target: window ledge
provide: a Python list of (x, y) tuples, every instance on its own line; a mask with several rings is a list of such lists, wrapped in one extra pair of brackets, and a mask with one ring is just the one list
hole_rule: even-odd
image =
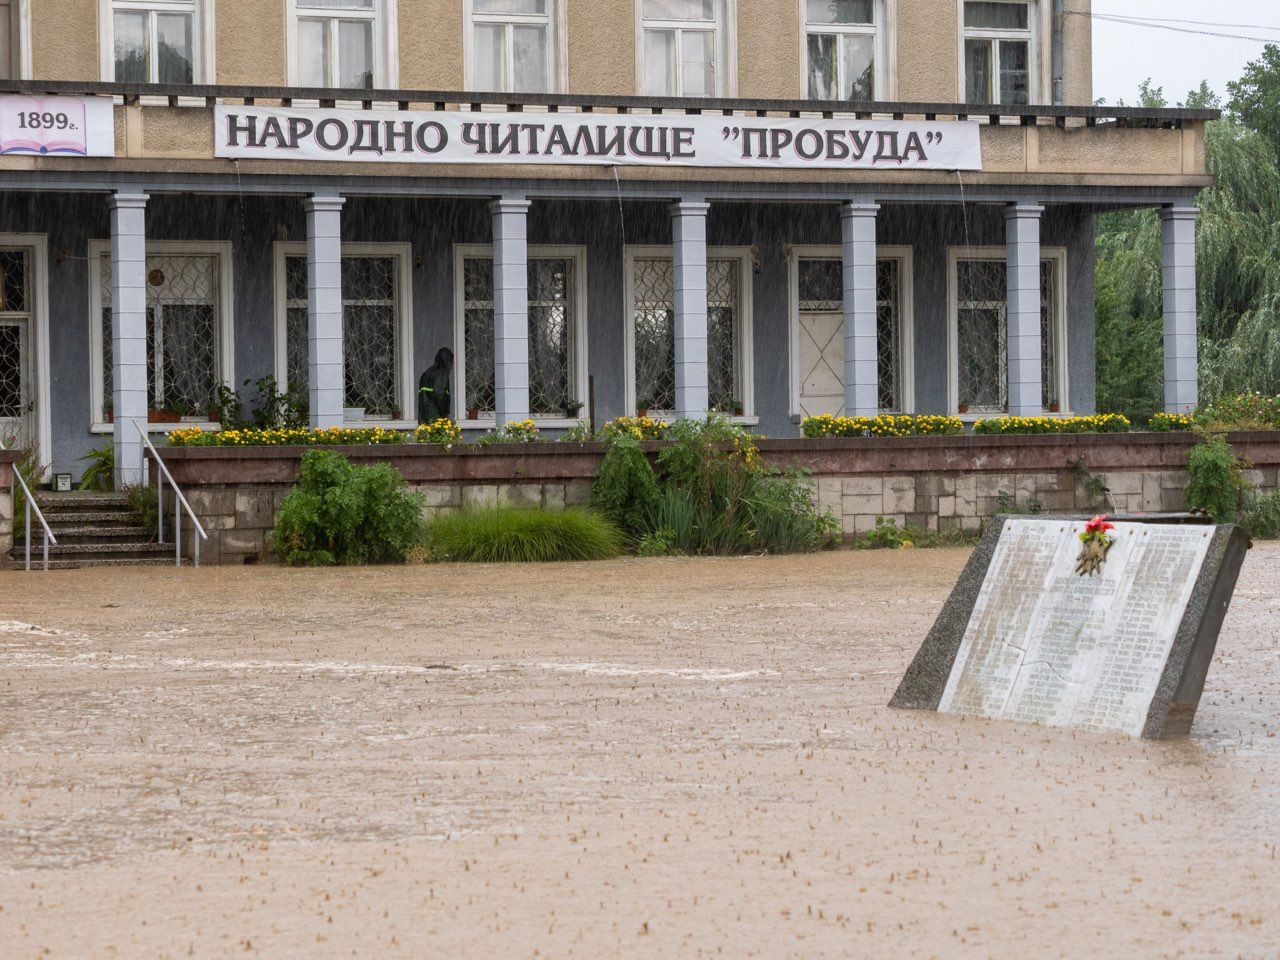
[[(551, 418), (531, 417), (538, 429), (570, 429), (577, 426), (587, 418)], [(471, 420), (461, 420), (457, 424), (462, 430), (496, 430), (496, 419), (483, 419)]]
[[(166, 434), (176, 430), (197, 428), (211, 432), (221, 430), (221, 426), (217, 422), (192, 420), (173, 423), (147, 423), (147, 434)], [(102, 422), (95, 422), (90, 425), (90, 433), (100, 435), (114, 435), (114, 423)]]

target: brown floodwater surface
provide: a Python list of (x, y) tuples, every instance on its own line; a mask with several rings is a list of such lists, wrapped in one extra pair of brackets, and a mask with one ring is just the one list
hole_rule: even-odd
[(428, 567), (298, 571), (267, 568), (85, 570), (42, 575), (0, 571), (0, 957), (694, 958), (944, 957), (1277, 957), (1280, 942), (1280, 545), (1262, 544), (1249, 555), (1190, 740), (1163, 743), (887, 709), (886, 704), (964, 564), (965, 551), (844, 552), (797, 558), (622, 561), (587, 565)]

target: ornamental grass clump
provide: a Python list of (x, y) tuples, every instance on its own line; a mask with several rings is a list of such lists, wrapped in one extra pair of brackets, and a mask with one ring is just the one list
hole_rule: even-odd
[(592, 504), (620, 525), (632, 548), (643, 555), (716, 555), (806, 552), (817, 550), (831, 542), (837, 529), (833, 517), (816, 509), (809, 479), (800, 473), (780, 473), (766, 469), (752, 436), (722, 417), (712, 416), (703, 421), (681, 420), (667, 426), (666, 435), (671, 444), (661, 449), (652, 464), (634, 432), (622, 429), (604, 436), (608, 449), (592, 490)]
[(284, 564), (299, 566), (354, 565), (403, 562), (409, 551), (421, 537), (423, 497), (408, 490), (403, 477), (387, 464), (356, 466), (334, 451), (310, 450), (303, 454), (297, 483), (281, 504), (272, 540), (273, 547)]
[(435, 562), (478, 562), (487, 563), (587, 561), (618, 557), (622, 547), (622, 536), (618, 529), (599, 513), (584, 508), (552, 509), (504, 507), (469, 509), (441, 514), (429, 523), (423, 538), (424, 555)]

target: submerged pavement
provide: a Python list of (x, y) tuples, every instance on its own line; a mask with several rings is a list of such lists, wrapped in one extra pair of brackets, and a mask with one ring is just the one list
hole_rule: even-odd
[(589, 565), (296, 571), (267, 568), (84, 570), (42, 575), (0, 571), (0, 957), (368, 956), (389, 957), (1260, 957), (1280, 954), (1280, 587), (1280, 545), (1262, 544), (1248, 558), (1190, 740), (1168, 744), (887, 709), (885, 705), (965, 562), (965, 551), (846, 552), (799, 558), (621, 561)]

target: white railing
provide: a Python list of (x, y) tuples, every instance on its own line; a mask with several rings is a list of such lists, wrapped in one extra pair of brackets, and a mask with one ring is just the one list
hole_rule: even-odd
[(196, 535), (193, 539), (193, 562), (195, 567), (199, 567), (201, 541), (209, 539), (207, 534), (158, 452), (149, 439), (144, 428), (138, 426), (137, 421), (131, 421), (139, 433), (144, 444), (160, 471), (157, 477), (157, 534), (159, 543), (164, 544), (164, 485), (166, 478), (175, 495), (174, 516), (175, 566), (182, 566), (182, 514), (184, 510), (190, 519)]
[(30, 572), (31, 566), (31, 521), (33, 510), (43, 531), (43, 569), (48, 572), (49, 566), (49, 547), (51, 543), (56, 545), (57, 541), (31, 491), (16, 464), (11, 467), (17, 483), (23, 489), (25, 504), (25, 569)]

